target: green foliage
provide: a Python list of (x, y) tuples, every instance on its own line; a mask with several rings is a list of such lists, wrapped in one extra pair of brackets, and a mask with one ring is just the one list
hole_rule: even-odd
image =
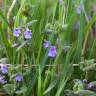
[[(15, 95), (16, 96), (78, 96), (94, 96), (95, 92), (92, 88), (92, 90), (86, 88), (86, 83), (85, 85), (82, 81), (84, 78), (89, 80), (88, 82), (92, 82), (91, 80), (96, 79), (95, 73), (96, 69), (95, 66), (96, 66), (95, 62), (96, 56), (96, 45), (95, 43), (96, 39), (95, 33), (96, 35), (96, 25), (96, 13), (92, 8), (93, 4), (95, 0), (90, 1), (84, 0), (16, 0), (14, 7), (12, 3), (14, 0), (10, 1), (4, 0), (4, 4), (2, 9), (0, 9), (0, 63), (10, 63), (11, 67), (9, 67), (9, 71), (7, 75), (8, 75), (9, 79), (7, 78), (10, 81), (6, 84), (1, 84), (0, 86), (11, 96)], [(44, 49), (43, 42), (44, 44), (44, 40), (49, 40), (51, 44), (56, 46), (57, 54), (55, 58), (52, 58), (48, 56), (49, 48), (48, 49)], [(20, 86), (13, 80), (12, 79), (16, 76), (16, 72), (21, 73), (24, 75), (24, 80)], [(29, 41), (24, 38), (24, 33), (26, 28), (29, 28), (32, 32), (32, 37)], [(19, 37), (15, 37), (13, 33), (15, 27), (16, 29), (17, 27), (21, 27), (21, 32)], [(80, 6), (81, 7), (80, 14), (78, 14), (78, 6)], [(13, 42), (17, 42), (17, 46), (13, 47)], [(72, 83), (75, 78), (75, 84)], [(12, 8), (11, 13), (10, 12), (10, 8)], [(8, 18), (8, 12), (10, 13)], [(92, 73), (94, 75), (89, 75)], [(51, 65), (52, 66), (47, 66), (47, 65)], [(95, 83), (92, 85), (96, 85), (94, 80)], [(95, 32), (94, 30), (95, 27)]]

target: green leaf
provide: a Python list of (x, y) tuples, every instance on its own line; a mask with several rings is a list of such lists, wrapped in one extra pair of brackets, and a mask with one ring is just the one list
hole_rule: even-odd
[(74, 80), (75, 86), (74, 84), (73, 90), (76, 91), (83, 90), (84, 88), (83, 82), (81, 80), (77, 79)]
[(41, 69), (39, 65), (39, 69), (38, 82), (38, 89), (37, 96), (41, 96)]
[(1, 58), (0, 61), (0, 63), (4, 64), (8, 64), (8, 58)]
[(76, 93), (76, 94), (80, 96), (96, 96), (96, 93), (92, 91), (88, 90), (82, 90)]
[(24, 41), (16, 50), (17, 52), (23, 48), (27, 43), (29, 41)]
[(14, 84), (7, 84), (3, 86), (4, 90), (9, 94), (12, 95), (14, 92)]
[(33, 20), (27, 23), (28, 28), (30, 26), (31, 26), (39, 20)]
[(45, 90), (44, 95), (45, 95), (49, 92), (56, 86), (57, 82), (57, 80), (54, 80), (54, 81), (50, 83), (49, 87)]
[(65, 90), (64, 93), (68, 96), (78, 96), (76, 95), (75, 94), (73, 90)]
[(27, 91), (27, 87), (26, 86), (22, 86), (20, 89), (20, 90), (15, 91), (16, 94), (23, 94)]

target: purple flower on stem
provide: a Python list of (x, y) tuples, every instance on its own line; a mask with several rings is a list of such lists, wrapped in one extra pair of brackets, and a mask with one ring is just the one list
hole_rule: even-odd
[(44, 44), (43, 44), (45, 49), (49, 47), (50, 43), (50, 41), (44, 40)]
[(89, 89), (95, 86), (91, 83), (89, 83), (87, 88)]
[(8, 66), (6, 65), (2, 65), (1, 68), (2, 73), (4, 74), (8, 73)]
[(63, 2), (63, 0), (59, 0), (59, 1), (60, 6)]
[(17, 45), (18, 45), (15, 41), (12, 45), (13, 49), (15, 47), (17, 47)]
[(13, 32), (13, 34), (15, 37), (19, 37), (20, 33), (21, 33), (20, 28), (15, 28)]
[(19, 74), (17, 74), (15, 78), (16, 81), (19, 82), (23, 80), (23, 75)]
[(87, 83), (88, 82), (86, 78), (85, 80), (84, 78), (83, 83)]
[(55, 57), (57, 54), (56, 46), (51, 46), (50, 50), (49, 48), (48, 56), (51, 57)]
[(82, 6), (78, 5), (77, 10), (78, 15), (80, 15), (81, 11), (81, 7)]
[(24, 33), (25, 40), (26, 39), (31, 39), (32, 35), (31, 29), (30, 31), (27, 27), (26, 30)]
[(0, 76), (0, 83), (3, 84), (7, 83), (7, 82), (4, 78), (4, 76)]

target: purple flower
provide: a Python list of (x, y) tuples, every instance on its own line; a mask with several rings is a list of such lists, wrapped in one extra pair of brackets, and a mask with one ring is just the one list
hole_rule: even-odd
[(87, 88), (89, 89), (95, 86), (91, 83), (89, 83)]
[(50, 50), (49, 48), (48, 56), (51, 57), (55, 57), (57, 54), (56, 46), (51, 46)]
[(23, 80), (23, 75), (19, 74), (17, 74), (15, 78), (15, 80), (19, 82)]
[(43, 44), (45, 49), (49, 47), (50, 43), (50, 41), (44, 40), (44, 44)]
[(12, 44), (12, 47), (17, 47), (18, 44), (15, 42)]
[(1, 68), (2, 73), (4, 74), (8, 73), (8, 66), (4, 65), (2, 65)]
[(63, 2), (63, 0), (59, 0), (59, 1), (60, 6)]
[(84, 78), (83, 83), (87, 83), (88, 82), (86, 78), (85, 80)]
[(20, 33), (21, 33), (20, 28), (15, 28), (13, 32), (13, 34), (15, 37), (19, 37)]
[(81, 12), (81, 7), (80, 4), (77, 8), (77, 12), (79, 16)]
[(3, 84), (7, 83), (7, 82), (4, 78), (4, 76), (0, 76), (0, 83)]
[(24, 33), (25, 40), (26, 39), (31, 39), (32, 35), (31, 29), (30, 31), (27, 27), (26, 30)]

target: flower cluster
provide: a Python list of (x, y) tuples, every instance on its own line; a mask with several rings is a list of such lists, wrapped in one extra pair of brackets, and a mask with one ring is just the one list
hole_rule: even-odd
[[(25, 39), (31, 39), (32, 35), (32, 33), (30, 29), (26, 28), (24, 34), (23, 34)], [(15, 28), (13, 32), (13, 34), (15, 37), (19, 37), (21, 33), (21, 28), (19, 27), (17, 28)]]
[[(7, 83), (7, 80), (5, 78), (4, 74), (8, 74), (8, 66), (7, 65), (4, 65), (2, 64), (0, 65), (0, 71), (1, 71), (1, 74), (0, 74), (0, 84), (4, 84)], [(1, 75), (2, 74), (2, 75)]]
[[(9, 67), (6, 65), (1, 64), (0, 67), (0, 72), (1, 70), (0, 74), (1, 72), (0, 79), (0, 84), (4, 84), (8, 82), (7, 78), (6, 80), (6, 76), (7, 76), (9, 71)], [(19, 73), (17, 73), (14, 78), (15, 78), (15, 81), (19, 82), (23, 81), (23, 75)], [(8, 75), (8, 77), (9, 77), (9, 76)]]
[(88, 80), (86, 79), (84, 79), (83, 82), (85, 85), (87, 90), (88, 89), (89, 90), (95, 87), (96, 87), (95, 82), (94, 84), (94, 80), (93, 82), (88, 82)]
[(56, 57), (57, 53), (56, 46), (51, 46), (50, 41), (44, 40), (44, 44), (43, 44), (45, 49), (48, 48), (49, 48), (48, 55), (48, 56), (53, 58)]

